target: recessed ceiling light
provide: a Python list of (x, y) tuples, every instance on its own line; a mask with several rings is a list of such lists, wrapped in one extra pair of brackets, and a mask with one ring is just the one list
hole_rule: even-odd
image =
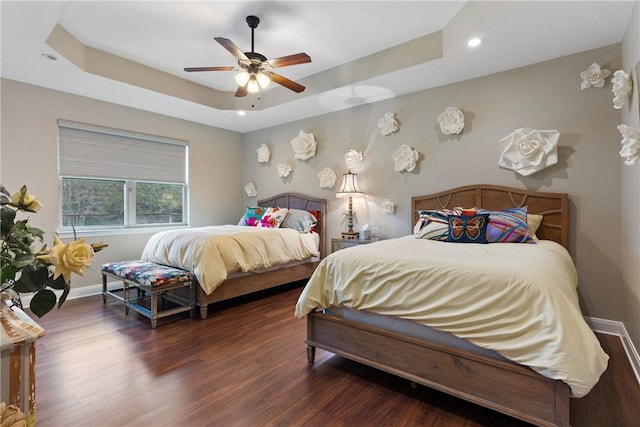
[(44, 59), (45, 59), (53, 61), (57, 61), (58, 59), (57, 57), (51, 54), (45, 53), (44, 53), (40, 56)]
[(470, 47), (475, 47), (479, 46), (482, 42), (481, 38), (475, 37), (468, 40), (467, 45)]
[(245, 116), (246, 113), (244, 112), (246, 111), (240, 110), (236, 113), (240, 116)]

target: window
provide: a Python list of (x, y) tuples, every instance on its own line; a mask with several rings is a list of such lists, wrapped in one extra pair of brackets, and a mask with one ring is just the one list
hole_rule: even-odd
[(62, 120), (59, 120), (59, 174), (61, 182), (61, 224), (63, 231), (73, 227), (78, 230), (97, 228), (125, 228), (164, 225), (187, 225), (187, 190), (186, 173), (187, 146), (185, 142), (151, 135), (135, 133)]

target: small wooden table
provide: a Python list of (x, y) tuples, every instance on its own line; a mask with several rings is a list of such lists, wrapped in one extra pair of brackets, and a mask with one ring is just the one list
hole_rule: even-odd
[(2, 387), (0, 387), (0, 400), (8, 405), (14, 405), (20, 409), (30, 421), (35, 422), (35, 371), (36, 341), (45, 334), (45, 330), (28, 315), (10, 300), (7, 294), (1, 294), (0, 299), (0, 346), (2, 373)]
[(332, 253), (342, 249), (359, 245), (367, 244), (375, 242), (380, 239), (352, 239), (332, 238), (331, 241), (331, 251)]

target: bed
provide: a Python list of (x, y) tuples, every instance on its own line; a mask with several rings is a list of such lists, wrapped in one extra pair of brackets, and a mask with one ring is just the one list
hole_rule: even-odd
[[(543, 215), (536, 234), (539, 241), (534, 244), (514, 243), (481, 245), (426, 241), (409, 236), (346, 249), (330, 255), (320, 264), (304, 289), (296, 306), (296, 316), (307, 317), (307, 356), (310, 363), (314, 361), (315, 349), (319, 348), (537, 425), (546, 426), (569, 426), (569, 397), (587, 392), (605, 369), (608, 358), (582, 318), (577, 301), (577, 274), (571, 279), (573, 264), (568, 252), (568, 195), (563, 193), (534, 192), (496, 185), (472, 185), (412, 198), (413, 225), (419, 220), (418, 211), (443, 209), (459, 206), (498, 210), (527, 206), (529, 214)], [(475, 305), (494, 305), (501, 311), (499, 302), (512, 298), (492, 291), (479, 298), (476, 283), (489, 287), (494, 285), (480, 276), (474, 276), (473, 285), (461, 292), (456, 288), (448, 288), (450, 277), (467, 274), (460, 267), (463, 258), (470, 266), (478, 258), (499, 256), (485, 251), (502, 251), (502, 257), (514, 255), (509, 265), (527, 261), (528, 255), (546, 251), (545, 247), (552, 249), (551, 259), (531, 274), (535, 275), (548, 269), (560, 275), (567, 275), (567, 286), (563, 282), (544, 284), (554, 295), (549, 299), (537, 298), (531, 302), (531, 307), (542, 307), (541, 312), (556, 304), (564, 309), (550, 313), (556, 318), (538, 317), (537, 312), (525, 319), (526, 329), (511, 321), (520, 311), (504, 316), (475, 310)], [(439, 276), (438, 270), (428, 270), (436, 280), (429, 282), (429, 292), (416, 293), (404, 281), (405, 270), (392, 267), (397, 253), (402, 254), (405, 246), (414, 253), (406, 257), (422, 256), (423, 245), (436, 248), (429, 256), (446, 258), (448, 251), (474, 251), (447, 265), (446, 275)], [(440, 316), (443, 303), (449, 311), (456, 300), (426, 299), (424, 312), (407, 310), (404, 301), (424, 300), (442, 285), (444, 289), (440, 295), (470, 298), (458, 316)], [(562, 351), (558, 354), (533, 344), (514, 346), (509, 335), (502, 333), (502, 328), (514, 335), (524, 333), (528, 343), (541, 342), (545, 345), (562, 346), (565, 339), (585, 350), (585, 355)], [(478, 315), (496, 328), (491, 330), (476, 328)], [(529, 295), (528, 283), (513, 298), (514, 302)], [(547, 356), (550, 360), (532, 368), (521, 362), (537, 361)], [(406, 291), (399, 302), (388, 295), (397, 295), (396, 284)], [(426, 327), (425, 320), (433, 319), (438, 328)], [(377, 300), (391, 301), (383, 307), (377, 307)], [(566, 375), (556, 369), (557, 365), (572, 372)], [(557, 267), (555, 259), (572, 267)], [(532, 347), (531, 356), (519, 347)], [(515, 276), (514, 282), (521, 279), (518, 272), (508, 271)], [(570, 362), (580, 361), (575, 373)], [(423, 273), (416, 281), (427, 281)], [(350, 286), (349, 282), (357, 283), (360, 287)], [(509, 357), (514, 357), (522, 363), (516, 363)], [(505, 314), (511, 308), (509, 300)]]
[[(158, 233), (150, 238), (143, 251), (141, 259), (187, 270), (195, 274), (199, 281), (196, 294), (196, 303), (199, 308), (201, 318), (206, 320), (208, 313), (208, 305), (214, 303), (309, 278), (325, 253), (325, 217), (326, 203), (324, 199), (310, 197), (293, 193), (283, 193), (266, 199), (258, 200), (257, 205), (264, 208), (273, 207), (303, 210), (313, 213), (318, 219), (312, 233), (302, 235), (293, 229), (283, 230), (270, 230), (229, 225), (170, 231)], [(223, 242), (237, 244), (245, 254), (253, 255), (265, 247), (261, 242), (247, 239), (279, 240), (282, 236), (272, 234), (288, 232), (284, 237), (291, 238), (298, 234), (300, 238), (313, 237), (314, 242), (313, 255), (294, 258), (292, 262), (277, 261), (267, 268), (245, 269), (238, 270), (231, 268), (226, 271), (218, 271), (211, 266), (218, 266), (220, 261), (230, 267), (234, 262), (227, 253), (221, 254), (214, 250), (207, 239), (210, 231), (218, 238), (222, 235)], [(289, 240), (283, 240), (281, 244), (283, 249), (288, 250)], [(201, 257), (206, 253), (209, 258), (194, 261), (194, 257)], [(302, 242), (308, 247), (308, 242)]]

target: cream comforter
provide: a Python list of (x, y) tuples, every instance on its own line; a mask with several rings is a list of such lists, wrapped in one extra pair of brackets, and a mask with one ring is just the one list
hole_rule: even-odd
[(141, 256), (142, 260), (168, 265), (186, 270), (195, 274), (201, 287), (209, 294), (226, 279), (228, 274), (237, 271), (247, 272), (295, 261), (299, 261), (312, 257), (318, 256), (318, 243), (315, 233), (302, 234), (293, 229), (287, 228), (275, 229), (229, 225), (222, 225), (167, 231), (154, 234), (147, 243)]
[(535, 244), (465, 244), (441, 242), (407, 236), (341, 250), (325, 258), (316, 270), (298, 300), (295, 313), (300, 318), (315, 309), (337, 306), (410, 319), (453, 334), (486, 348), (492, 349), (513, 361), (530, 367), (546, 377), (562, 380), (568, 384), (574, 397), (581, 397), (589, 392), (607, 366), (608, 357), (584, 320), (578, 304), (576, 270), (568, 252), (560, 245), (551, 241), (539, 241)]

